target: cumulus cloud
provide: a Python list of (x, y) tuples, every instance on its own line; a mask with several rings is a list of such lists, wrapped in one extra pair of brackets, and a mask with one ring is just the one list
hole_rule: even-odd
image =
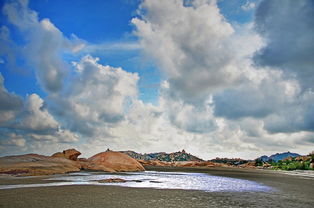
[(309, 91), (303, 92), (298, 81), (294, 79), (284, 79), (281, 71), (265, 69), (256, 69), (255, 72), (259, 79), (255, 80), (253, 79), (249, 80), (234, 88), (228, 89), (221, 93), (215, 94), (213, 99), (215, 106), (215, 116), (218, 116), (233, 120), (237, 120), (249, 117), (262, 120), (263, 128), (271, 133), (286, 133), (302, 131), (313, 131), (313, 92)]
[[(310, 76), (309, 67), (314, 65), (305, 55), (299, 71), (292, 67), (298, 56), (291, 54), (301, 52), (307, 54), (307, 49), (300, 45), (284, 52), (277, 61), (286, 59), (289, 52), (292, 57), (287, 63), (273, 64), (269, 59), (278, 54), (281, 44), (274, 31), (277, 25), (286, 29), (274, 9), (285, 16), (288, 10), (292, 8), (292, 1), (280, 8), (276, 3), (264, 0), (259, 7), (255, 24), (231, 25), (221, 13), (216, 1), (144, 0), (140, 5), (138, 17), (131, 20), (140, 43), (90, 45), (76, 37), (69, 39), (47, 19), (40, 20), (35, 12), (29, 9), (26, 1), (8, 2), (3, 9), (10, 23), (14, 24), (25, 36), (26, 46), (22, 51), (30, 66), (35, 68), (38, 81), (48, 94), (44, 99), (36, 94), (27, 95), (24, 99), (5, 90), (3, 77), (0, 75), (0, 145), (1, 153), (9, 147), (15, 150), (45, 152), (44, 149), (49, 149), (50, 153), (73, 146), (82, 150), (85, 156), (90, 156), (108, 147), (115, 150), (130, 149), (141, 152), (176, 151), (183, 148), (206, 159), (218, 156), (253, 158), (262, 154), (291, 150), (307, 153), (313, 144), (314, 108), (314, 96), (312, 90), (304, 87), (306, 72)], [(138, 98), (138, 74), (106, 65), (102, 65), (98, 58), (87, 55), (73, 62), (71, 66), (62, 59), (61, 53), (82, 51), (82, 55), (90, 50), (134, 50), (142, 49), (148, 57), (152, 57), (165, 76), (164, 80), (159, 87), (159, 105), (147, 104)], [(10, 41), (8, 28), (1, 27), (1, 41), (8, 46)], [(5, 62), (9, 59), (6, 54), (13, 52), (0, 49), (0, 56), (4, 54)], [(300, 28), (305, 30), (305, 25), (311, 25), (309, 20), (301, 23)], [(300, 41), (307, 40), (309, 36), (300, 33)], [(253, 9), (254, 5), (247, 3), (242, 9)], [(309, 5), (308, 1), (301, 1), (297, 5)], [(287, 72), (296, 73), (298, 77), (288, 76)], [(301, 17), (309, 16), (308, 9)], [(289, 40), (296, 34), (282, 38)], [(67, 74), (69, 67), (74, 71)], [(299, 17), (294, 10), (293, 17)], [(270, 57), (268, 51), (275, 51)], [(258, 65), (253, 64), (252, 56)], [(272, 17), (274, 22), (266, 19)]]
[(127, 72), (120, 68), (116, 68), (102, 65), (96, 62), (99, 60), (88, 55), (83, 57), (80, 62), (74, 63), (77, 73), (71, 81), (72, 84), (61, 95), (53, 95), (49, 98), (52, 103), (51, 108), (59, 117), (65, 120), (70, 129), (86, 134), (91, 135), (95, 133), (95, 129), (100, 126), (106, 129), (106, 124), (114, 124), (124, 119), (124, 115), (127, 111), (128, 105), (136, 98), (138, 93), (137, 88), (137, 82), (139, 78), (137, 74)]
[[(255, 27), (252, 23), (245, 25), (230, 25), (221, 14), (214, 1), (191, 1), (188, 5), (181, 1), (161, 1), (157, 2), (148, 0), (141, 3), (140, 18), (134, 18), (132, 22), (136, 28), (135, 34), (140, 38), (140, 42), (146, 54), (153, 57), (168, 79), (160, 89), (160, 104), (162, 115), (170, 121), (173, 129), (181, 129), (182, 143), (193, 137), (193, 142), (198, 142), (215, 152), (224, 151), (224, 146), (235, 152), (243, 150), (255, 152), (270, 149), (271, 145), (281, 149), (294, 147), (298, 139), (303, 142), (305, 135), (296, 133), (302, 131), (312, 131), (312, 97), (311, 91), (303, 92), (301, 83), (293, 77), (286, 75), (285, 70), (280, 67), (253, 66), (252, 58), (257, 51), (268, 46), (268, 42), (261, 38), (259, 34), (254, 31)], [(248, 2), (243, 9), (253, 9), (254, 5)]]
[(254, 70), (255, 76), (259, 79), (249, 77), (239, 85), (235, 87), (226, 90), (221, 93), (214, 94), (215, 112), (215, 116), (222, 116), (231, 119), (235, 119), (247, 117), (263, 118), (280, 110), (285, 106), (293, 104), (300, 92), (299, 84), (294, 80), (283, 80), (281, 71), (260, 69), (250, 69)]
[(141, 3), (140, 18), (134, 18), (132, 21), (136, 28), (135, 34), (140, 38), (140, 42), (146, 54), (153, 57), (163, 72), (165, 72), (167, 79), (167, 87), (161, 89), (161, 102), (168, 108), (164, 108), (168, 115), (171, 122), (178, 127), (196, 133), (203, 133), (213, 131), (217, 125), (213, 110), (212, 96), (216, 93), (223, 93), (224, 90), (240, 84), (248, 75), (253, 73), (250, 66), (252, 54), (262, 46), (261, 38), (253, 31), (252, 24), (232, 26), (224, 17), (221, 13), (215, 1), (191, 1), (189, 5), (180, 0), (162, 1), (157, 2), (148, 0)]
[(23, 105), (23, 102), (21, 98), (16, 95), (13, 94), (8, 92), (4, 86), (4, 80), (1, 73), (0, 74), (0, 125), (13, 119), (18, 112), (19, 112)]
[(26, 141), (21, 135), (18, 135), (14, 133), (10, 133), (6, 136), (8, 137), (4, 140), (0, 140), (0, 145), (6, 145), (18, 147), (25, 147)]
[(160, 98), (159, 100), (160, 106), (171, 122), (178, 127), (187, 131), (195, 133), (201, 133), (210, 132), (216, 129), (217, 125), (213, 113), (213, 105), (211, 97), (204, 101), (203, 102), (190, 104), (191, 103), (186, 102), (178, 97), (175, 97), (171, 91), (170, 91), (168, 82), (165, 81), (162, 85), (160, 91)]
[[(29, 65), (35, 68), (37, 78), (39, 82), (43, 87), (46, 90), (50, 92), (56, 92), (62, 89), (64, 78), (67, 72), (67, 64), (60, 58), (62, 53), (67, 51), (76, 50), (81, 43), (77, 38), (73, 38), (73, 40), (66, 38), (59, 29), (54, 26), (49, 19), (45, 19), (39, 20), (37, 13), (35, 11), (28, 9), (28, 0), (19, 0), (17, 1), (10, 1), (3, 6), (3, 12), (5, 16), (7, 16), (9, 22), (18, 28), (22, 33), (26, 44), (21, 52)], [(7, 45), (10, 43), (8, 42), (2, 45)]]
[(44, 101), (36, 94), (32, 94), (27, 97), (27, 99), (25, 104), (24, 113), (23, 111), (17, 120), (16, 124), (15, 124), (17, 128), (35, 131), (41, 132), (42, 131), (46, 132), (53, 131), (57, 130), (59, 128), (59, 124), (44, 106)]
[(136, 28), (135, 34), (140, 38), (140, 42), (145, 51), (155, 59), (160, 67), (167, 75), (170, 87), (176, 93), (185, 100), (206, 99), (208, 94), (216, 90), (232, 84), (237, 78), (239, 71), (235, 60), (233, 44), (231, 40), (234, 33), (234, 29), (225, 19), (220, 13), (219, 9), (214, 1), (207, 2), (198, 0), (192, 1), (190, 6), (186, 6), (182, 0), (174, 0), (156, 1), (148, 0), (141, 3), (140, 18), (132, 18), (132, 22)]
[(256, 63), (263, 66), (277, 67), (297, 76), (301, 84), (305, 88), (313, 88), (313, 83), (314, 77), (313, 73), (314, 65), (313, 53), (314, 49), (314, 2), (310, 0), (302, 0), (298, 1), (290, 0), (282, 0), (276, 1), (268, 0), (264, 0), (257, 6), (255, 25), (257, 30), (264, 38), (266, 42), (266, 46), (256, 54), (255, 59)]
[(20, 97), (7, 91), (4, 85), (4, 79), (0, 73), (0, 141), (1, 154), (14, 154), (20, 152), (21, 150), (25, 151), (30, 148), (35, 143), (40, 143), (49, 141), (52, 145), (60, 143), (71, 143), (79, 141), (79, 136), (69, 130), (63, 129), (61, 125), (48, 110), (43, 99), (36, 94), (28, 95), (25, 101)]
[(16, 61), (16, 59), (15, 54), (17, 53), (16, 44), (11, 40), (9, 28), (3, 25), (0, 28), (0, 64), (4, 64), (8, 66), (10, 68), (14, 69), (18, 68), (15, 63)]

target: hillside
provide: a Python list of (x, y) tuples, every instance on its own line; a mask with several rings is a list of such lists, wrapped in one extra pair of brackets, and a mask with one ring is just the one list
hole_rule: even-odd
[(284, 160), (285, 158), (292, 157), (292, 158), (300, 156), (302, 156), (296, 153), (292, 153), (288, 151), (288, 152), (281, 153), (277, 153), (270, 156), (267, 156), (265, 155), (258, 158), (256, 159), (259, 159), (264, 162), (273, 161), (278, 162), (280, 160)]
[(119, 151), (122, 153), (126, 154), (135, 159), (140, 160), (155, 160), (168, 162), (183, 161), (203, 161), (203, 160), (191, 154), (185, 152), (185, 150), (184, 150), (176, 152), (170, 153), (161, 152), (155, 153), (153, 153), (143, 154), (132, 151)]

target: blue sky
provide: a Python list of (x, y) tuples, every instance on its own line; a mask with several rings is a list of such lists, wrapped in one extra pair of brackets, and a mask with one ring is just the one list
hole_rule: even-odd
[[(73, 0), (66, 1), (58, 0), (31, 0), (29, 3), (29, 8), (37, 12), (39, 19), (48, 18), (67, 37), (74, 35), (91, 44), (104, 44), (109, 46), (115, 44), (125, 44), (132, 43), (136, 44), (138, 38), (133, 34), (134, 26), (130, 23), (131, 19), (137, 15), (137, 11), (140, 1), (134, 0), (127, 0), (109, 1), (95, 0), (92, 4), (88, 1), (80, 0), (81, 1)], [(139, 73), (141, 78), (139, 83), (141, 99), (145, 102), (151, 102), (155, 104), (158, 102), (158, 86), (162, 78), (162, 76), (152, 60), (142, 57), (141, 51), (137, 49), (119, 49), (99, 50), (91, 52), (91, 54), (100, 58), (100, 64), (109, 65), (116, 67), (121, 67), (127, 71)], [(45, 92), (39, 87), (34, 75), (24, 64), (22, 59), (17, 63), (19, 70), (13, 69), (3, 66), (2, 74), (6, 82), (6, 87), (8, 90), (24, 97), (28, 94), (35, 93), (45, 97)], [(252, 21), (253, 17), (253, 9), (244, 12), (240, 7), (249, 1), (245, 0), (237, 1), (238, 0), (225, 1), (218, 1), (218, 5), (222, 13), (228, 20), (237, 24), (243, 24)], [(10, 28), (12, 40), (17, 43), (22, 43), (25, 41), (22, 34), (13, 26), (8, 23), (5, 16), (1, 15), (1, 24), (5, 25)], [(69, 62), (78, 59), (78, 57), (64, 56)], [(86, 53), (77, 55), (82, 57)], [(5, 56), (1, 58), (5, 61)]]
[(313, 51), (314, 6), (312, 1), (272, 0), (141, 0), (90, 1), (84, 0), (8, 0), (0, 2), (0, 88), (0, 150), (3, 155), (8, 154), (36, 152), (49, 154), (67, 148), (83, 149), (83, 155), (88, 156), (108, 148), (119, 150), (130, 149), (141, 152), (176, 151), (181, 148), (206, 159), (218, 156), (252, 158), (265, 154), (291, 150), (305, 155), (312, 150), (314, 134)]

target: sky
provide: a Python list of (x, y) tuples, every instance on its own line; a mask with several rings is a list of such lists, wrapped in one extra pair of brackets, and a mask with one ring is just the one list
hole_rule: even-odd
[(143, 153), (158, 152), (171, 152), (184, 149), (188, 152), (205, 159), (220, 157), (240, 157), (246, 159), (253, 159), (266, 154), (288, 151), (307, 154), (314, 149), (314, 2), (310, 0), (166, 0), (97, 0), (93, 1), (83, 0), (0, 0), (0, 155), (35, 153), (48, 155), (70, 148), (77, 148), (85, 158), (109, 148), (115, 150), (132, 150)]

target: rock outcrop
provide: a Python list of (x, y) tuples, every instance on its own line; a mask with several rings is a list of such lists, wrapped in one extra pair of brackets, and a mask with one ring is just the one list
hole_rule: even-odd
[(111, 178), (107, 179), (99, 180), (96, 182), (103, 183), (123, 183), (128, 182), (126, 180), (119, 178)]
[(0, 174), (23, 175), (23, 176), (32, 175), (44, 175), (61, 174), (71, 172), (75, 172), (80, 171), (81, 165), (74, 161), (65, 158), (59, 157), (52, 157), (35, 154), (25, 154), (27, 155), (12, 156), (0, 157)]
[(89, 158), (85, 164), (83, 166), (84, 169), (93, 170), (100, 170), (110, 172), (115, 172), (136, 171), (143, 171), (145, 170), (143, 166), (136, 160), (123, 153), (112, 151), (105, 151), (107, 152), (102, 152), (95, 155)]
[(168, 162), (156, 160), (138, 160), (145, 168), (145, 166), (149, 166), (168, 167), (224, 167), (228, 165), (226, 165), (209, 161), (184, 161)]
[(83, 169), (88, 170), (98, 170), (108, 172), (115, 172), (138, 171), (144, 171), (144, 168), (139, 162), (125, 154), (117, 152), (111, 151), (104, 152), (97, 154), (92, 157), (88, 159), (82, 158), (77, 158), (81, 153), (74, 149), (69, 149), (62, 152), (58, 152), (50, 156), (46, 156), (35, 154), (30, 154), (15, 156), (0, 157), (0, 174), (20, 175), (24, 176), (35, 175), (44, 175), (61, 174), (71, 172), (75, 172), (79, 171)]
[(132, 151), (120, 151), (120, 152), (128, 155), (133, 158), (137, 160), (150, 160), (167, 162), (186, 161), (203, 161), (203, 160), (191, 154), (185, 152), (187, 151), (183, 150), (181, 151), (169, 153), (162, 152), (143, 154)]
[(72, 160), (77, 161), (79, 155), (81, 155), (81, 153), (75, 149), (66, 149), (68, 150), (64, 150), (62, 153), (60, 152), (55, 153), (51, 156), (54, 157), (64, 157), (64, 158)]

